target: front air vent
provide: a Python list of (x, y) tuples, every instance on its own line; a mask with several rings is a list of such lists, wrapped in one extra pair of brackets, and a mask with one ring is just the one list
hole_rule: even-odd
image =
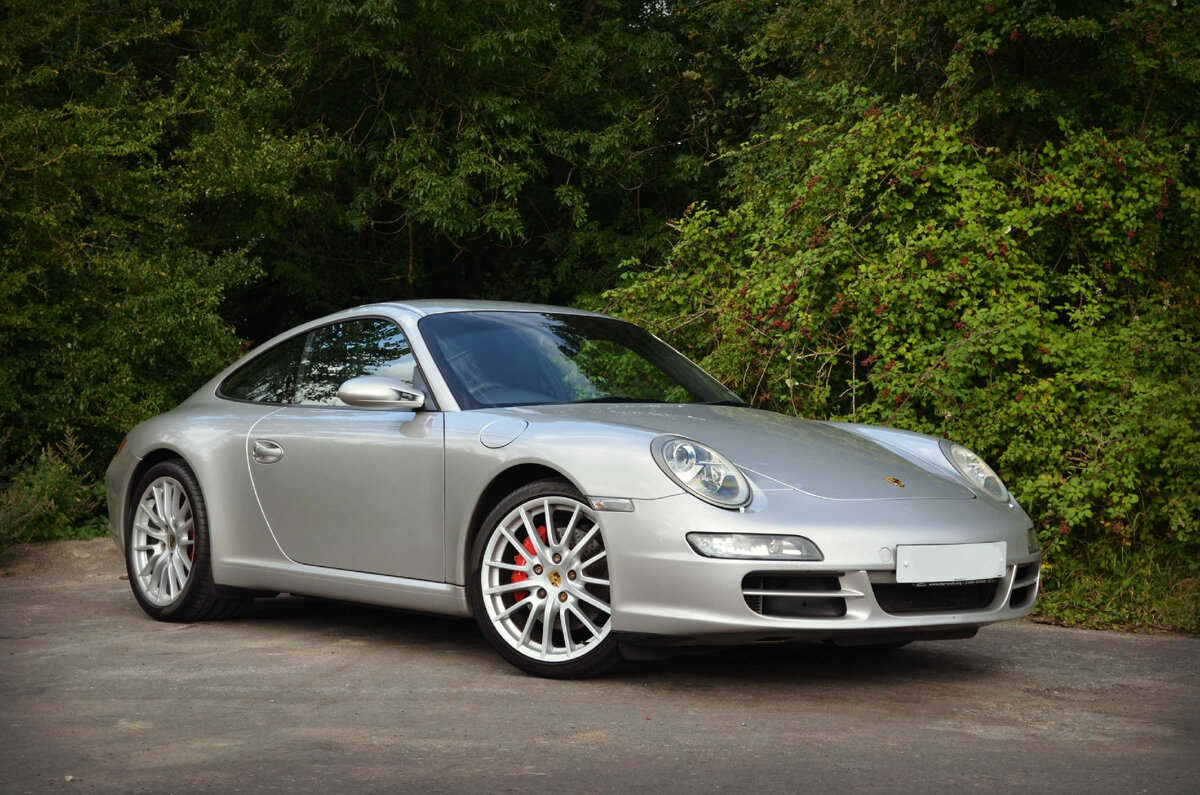
[(745, 576), (742, 583), (743, 596), (748, 607), (759, 615), (784, 618), (836, 618), (846, 615), (846, 597), (862, 595), (856, 592), (843, 591), (840, 584), (841, 573), (802, 573), (754, 572)]
[(1000, 580), (993, 579), (979, 582), (931, 585), (898, 583), (872, 583), (874, 595), (881, 609), (890, 614), (981, 610), (989, 606), (995, 596)]
[(1040, 562), (1017, 565), (1013, 585), (1009, 602), (1009, 608), (1016, 609), (1026, 607), (1030, 605), (1035, 597), (1037, 592), (1039, 580)]

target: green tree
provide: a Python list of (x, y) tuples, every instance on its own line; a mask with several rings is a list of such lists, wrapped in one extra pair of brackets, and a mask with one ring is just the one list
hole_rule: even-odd
[[(325, 167), (284, 194), (268, 197), (245, 191), (259, 180), (239, 179), (239, 189), (213, 193), (202, 206), (213, 233), (227, 240), (253, 240), (268, 278), (233, 296), (230, 312), (243, 330), (256, 340), (299, 319), (359, 301), (430, 294), (562, 301), (611, 284), (617, 262), (629, 256), (659, 257), (671, 243), (663, 220), (682, 211), (700, 181), (707, 144), (692, 106), (705, 103), (703, 88), (685, 76), (689, 43), (663, 6), (616, 0), (548, 4), (540, 0), (493, 3), (333, 3), (322, 1), (241, 4), (194, 2), (190, 7), (191, 42), (213, 60), (280, 91), (278, 103), (229, 97), (231, 124), (242, 131), (264, 129), (284, 138), (305, 131), (329, 156)], [(228, 170), (223, 157), (195, 161), (199, 181), (212, 182), (211, 169)], [(243, 147), (223, 131), (212, 129), (212, 149)], [(268, 322), (259, 321), (261, 306), (273, 307)]]
[(63, 472), (45, 457), (74, 428), (83, 469), (94, 478), (126, 429), (152, 413), (167, 409), (234, 357), (241, 335), (255, 342), (315, 314), (366, 301), (431, 294), (567, 300), (608, 284), (620, 259), (668, 250), (670, 236), (662, 219), (680, 212), (698, 181), (707, 144), (692, 106), (712, 103), (684, 72), (689, 44), (665, 7), (617, 0), (570, 3), (221, 2), (198, 0), (37, 3), (20, 0), (6, 7), (0, 38), (0, 334), (1, 484), (59, 483), (63, 478), (17, 477), (17, 471)]
[(4, 470), (73, 427), (84, 448), (113, 451), (122, 431), (149, 413), (169, 407), (234, 353), (238, 340), (217, 311), (223, 288), (254, 273), (241, 247), (211, 248), (190, 240), (189, 195), (178, 179), (181, 132), (201, 109), (163, 73), (178, 64), (168, 44), (181, 25), (157, 12), (155, 4), (19, 3), (11, 5), (0, 39), (0, 290), (0, 414), (4, 419)]

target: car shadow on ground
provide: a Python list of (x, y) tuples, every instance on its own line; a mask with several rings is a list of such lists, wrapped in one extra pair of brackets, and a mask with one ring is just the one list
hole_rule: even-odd
[[(973, 640), (917, 642), (899, 649), (837, 648), (821, 642), (770, 643), (682, 653), (665, 659), (626, 661), (603, 677), (603, 681), (654, 682), (692, 687), (706, 680), (713, 684), (736, 681), (743, 688), (748, 677), (762, 685), (796, 684), (836, 686), (846, 684), (943, 684), (965, 683), (995, 674), (1003, 662), (981, 652), (977, 645), (966, 653)], [(253, 625), (256, 634), (302, 633), (335, 641), (344, 640), (367, 642), (377, 648), (430, 648), (432, 663), (448, 652), (478, 660), (480, 667), (493, 674), (497, 669), (525, 677), (494, 653), (472, 620), (380, 608), (309, 597), (284, 596), (257, 600), (232, 623)]]

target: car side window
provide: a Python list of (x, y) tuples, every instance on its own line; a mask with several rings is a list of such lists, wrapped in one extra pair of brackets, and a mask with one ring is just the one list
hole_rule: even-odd
[(219, 388), (219, 395), (238, 400), (268, 403), (290, 403), (294, 392), (299, 362), (308, 335), (300, 334), (276, 345), (251, 360), (228, 376)]
[(418, 389), (423, 388), (413, 353), (403, 333), (394, 323), (379, 318), (366, 318), (342, 322), (315, 329), (309, 333), (301, 357), (294, 402), (303, 405), (346, 406), (337, 396), (338, 389), (346, 380), (365, 375), (388, 376)]

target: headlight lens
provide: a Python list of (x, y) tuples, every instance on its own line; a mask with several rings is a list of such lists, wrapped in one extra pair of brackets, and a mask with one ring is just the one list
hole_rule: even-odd
[(688, 533), (686, 537), (693, 549), (702, 556), (713, 558), (739, 559), (820, 561), (824, 556), (812, 541), (806, 538), (797, 536), (773, 535), (694, 533)]
[(737, 508), (748, 504), (751, 498), (751, 491), (748, 481), (736, 466), (722, 455), (694, 441), (685, 438), (668, 436), (656, 439), (652, 446), (652, 453), (660, 468), (686, 490), (703, 500), (725, 508)]
[(961, 445), (943, 441), (942, 449), (947, 458), (970, 483), (998, 501), (1007, 502), (1009, 498), (1009, 492), (997, 474), (975, 453)]

